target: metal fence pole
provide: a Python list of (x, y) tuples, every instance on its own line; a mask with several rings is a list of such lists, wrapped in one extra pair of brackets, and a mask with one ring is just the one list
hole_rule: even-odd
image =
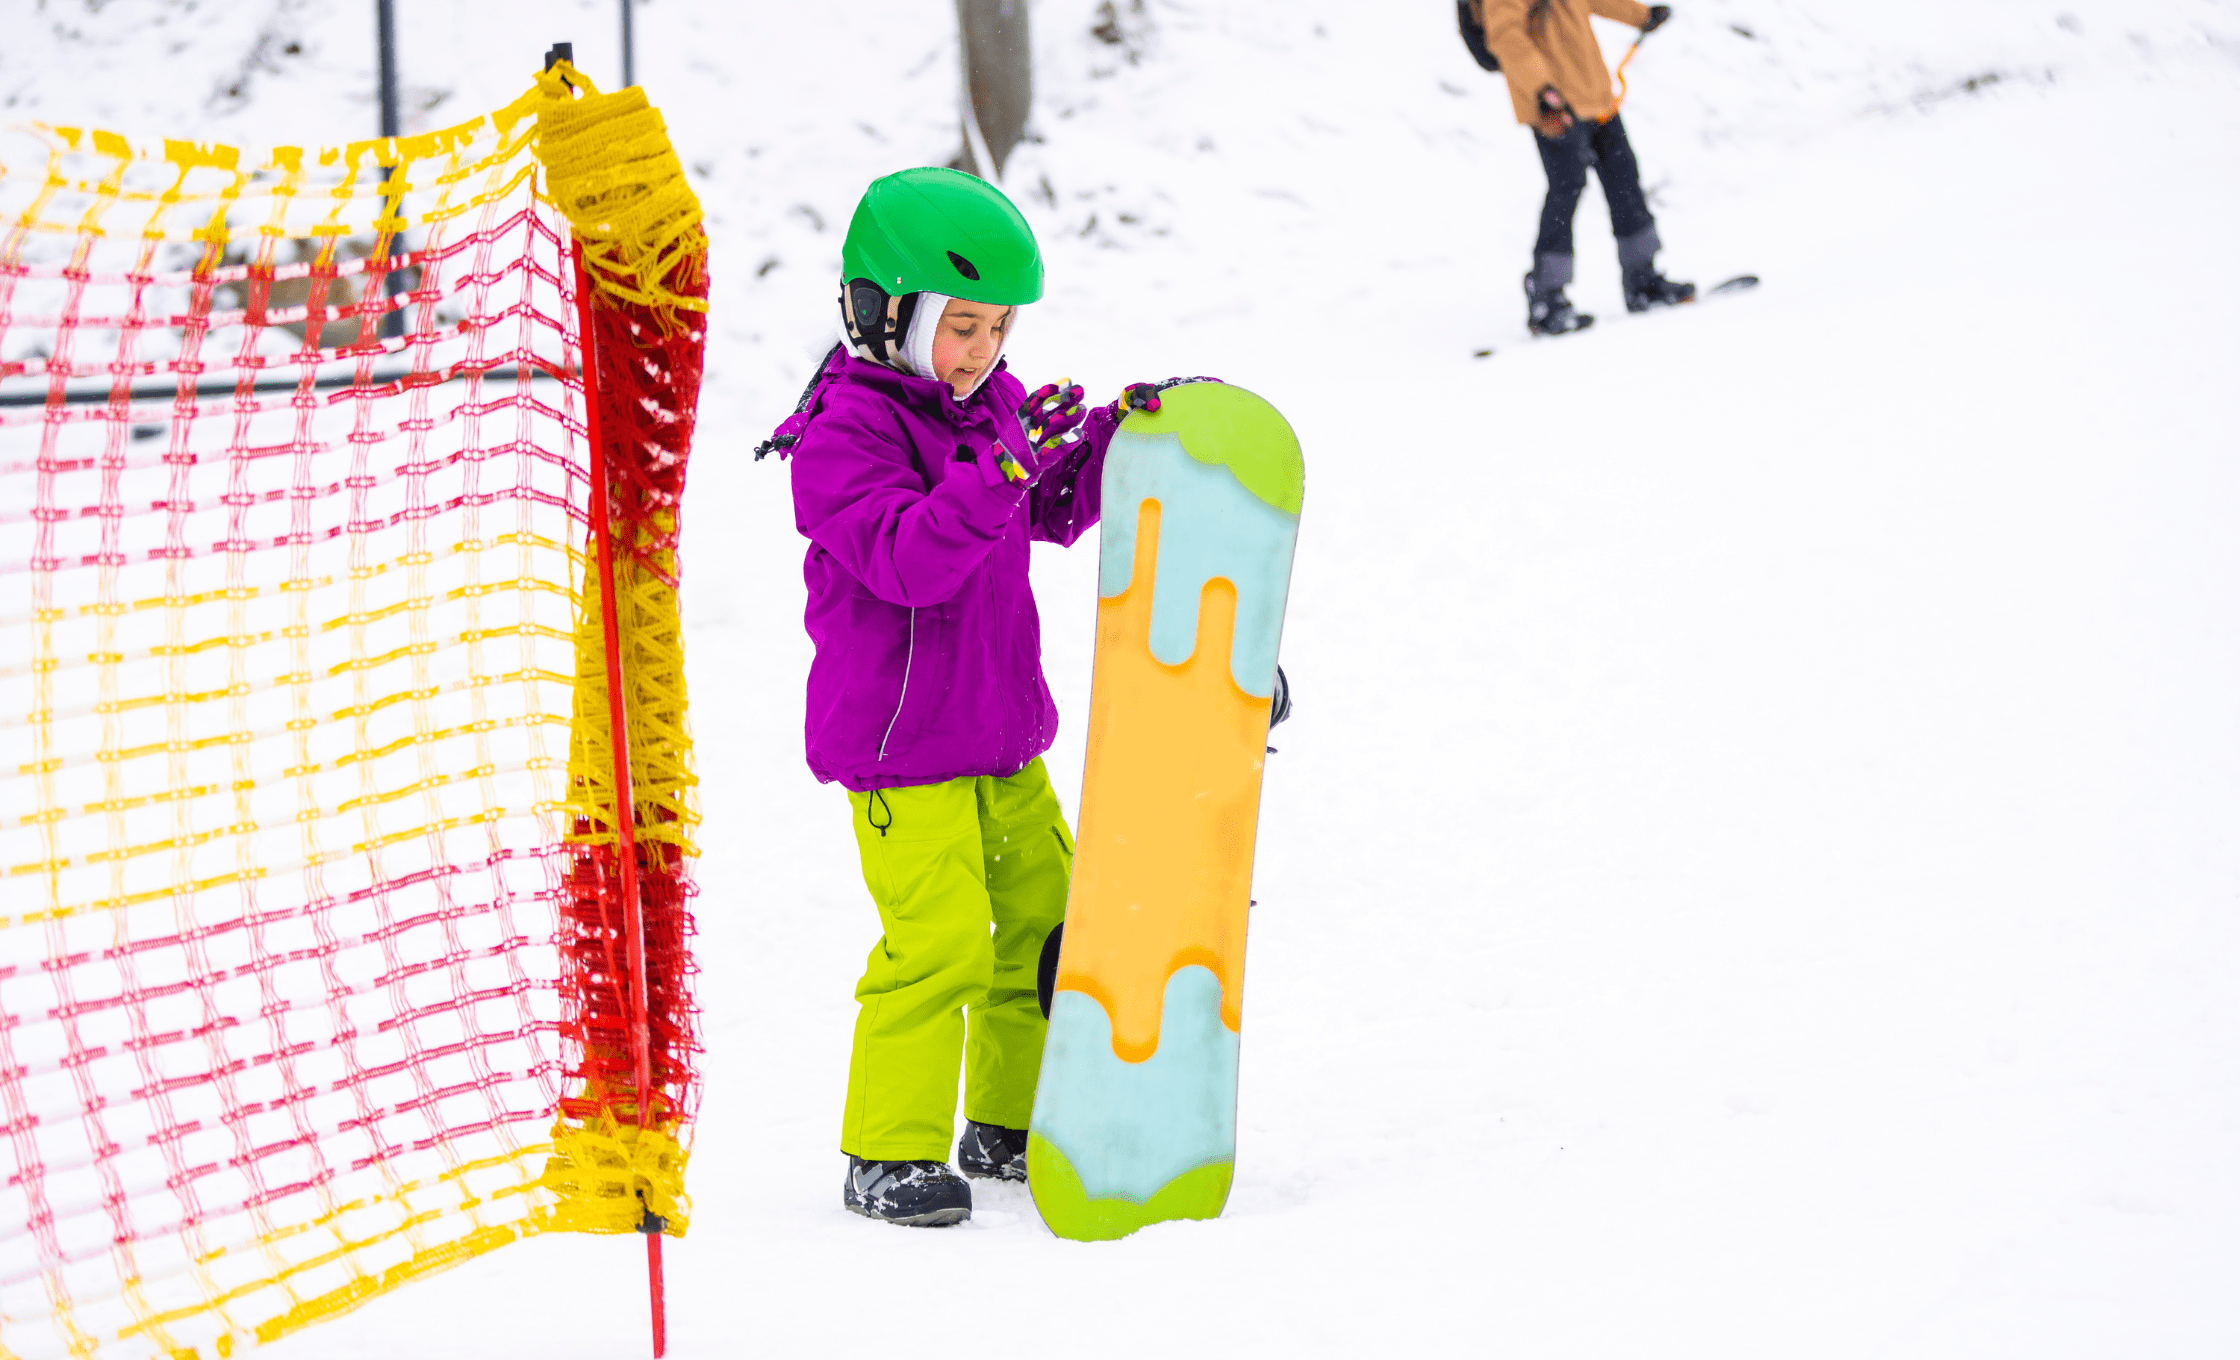
[(380, 135), (385, 137), (399, 136), (399, 123), (395, 47), (394, 0), (377, 0), (377, 31), (379, 74), (379, 99)]
[[(377, 24), (380, 136), (390, 139), (401, 135), (399, 112), (395, 32), (394, 0), (377, 0)], [(383, 315), (379, 331), (381, 338), (398, 338), (404, 334), (402, 310), (392, 310)], [(407, 283), (401, 271), (391, 270), (384, 275), (384, 295), (392, 300), (405, 290)], [(384, 165), (391, 179), (399, 172), (395, 165)], [(397, 215), (398, 204), (392, 200), (389, 215)]]
[(634, 69), (634, 45), (633, 0), (619, 0), (620, 6), (622, 57), (622, 87), (627, 88), (636, 84)]

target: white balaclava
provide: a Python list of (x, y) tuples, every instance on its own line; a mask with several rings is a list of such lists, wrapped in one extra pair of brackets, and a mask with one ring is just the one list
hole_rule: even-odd
[(934, 292), (920, 292), (911, 323), (901, 345), (901, 355), (906, 372), (919, 377), (936, 378), (931, 357), (932, 346), (943, 314), (951, 298)]

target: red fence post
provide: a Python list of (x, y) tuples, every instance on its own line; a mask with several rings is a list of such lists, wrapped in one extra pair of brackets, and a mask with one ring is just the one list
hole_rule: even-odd
[[(590, 446), (591, 522), (600, 587), (614, 781), (616, 851), (631, 992), (625, 1000), (629, 1018), (637, 1119), (641, 1131), (649, 1126), (652, 1086), (643, 910), (638, 884), (635, 822), (619, 628), (619, 588), (615, 569), (609, 511), (609, 480), (599, 414), (598, 371), (591, 291), (580, 242), (572, 242), (579, 334), (579, 356), (585, 396), (587, 440)], [(666, 1349), (665, 1296), (662, 1268), (661, 1230), (642, 1231), (646, 1241), (653, 1356), (660, 1360)]]

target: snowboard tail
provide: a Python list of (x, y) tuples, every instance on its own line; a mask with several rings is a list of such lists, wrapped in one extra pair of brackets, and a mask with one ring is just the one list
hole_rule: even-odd
[(1192, 383), (1166, 391), (1159, 413), (1130, 415), (1115, 434), (1104, 472), (1099, 621), (1076, 855), (1029, 1145), (1029, 1182), (1045, 1222), (1062, 1237), (1117, 1237), (1153, 1221), (1217, 1216), (1227, 1195), (1233, 1151), (1246, 918), (1266, 735), (1304, 475), (1296, 440), (1279, 414), (1254, 394), (1222, 383)]
[(1156, 1222), (1219, 1217), (1233, 1178), (1233, 1160), (1224, 1159), (1176, 1176), (1142, 1203), (1123, 1196), (1091, 1199), (1065, 1155), (1040, 1134), (1030, 1134), (1028, 1158), (1030, 1179), (1038, 1209), (1055, 1235), (1077, 1241), (1114, 1240)]

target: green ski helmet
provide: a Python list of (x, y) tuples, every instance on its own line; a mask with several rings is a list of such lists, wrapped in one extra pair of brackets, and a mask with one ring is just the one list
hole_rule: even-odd
[(895, 303), (922, 291), (1005, 307), (1037, 302), (1043, 294), (1043, 264), (1031, 228), (1011, 201), (990, 183), (963, 172), (940, 167), (907, 169), (875, 180), (862, 197), (851, 220), (843, 246), (842, 269), (845, 314), (853, 333), (878, 353), (894, 345), (909, 321)]

